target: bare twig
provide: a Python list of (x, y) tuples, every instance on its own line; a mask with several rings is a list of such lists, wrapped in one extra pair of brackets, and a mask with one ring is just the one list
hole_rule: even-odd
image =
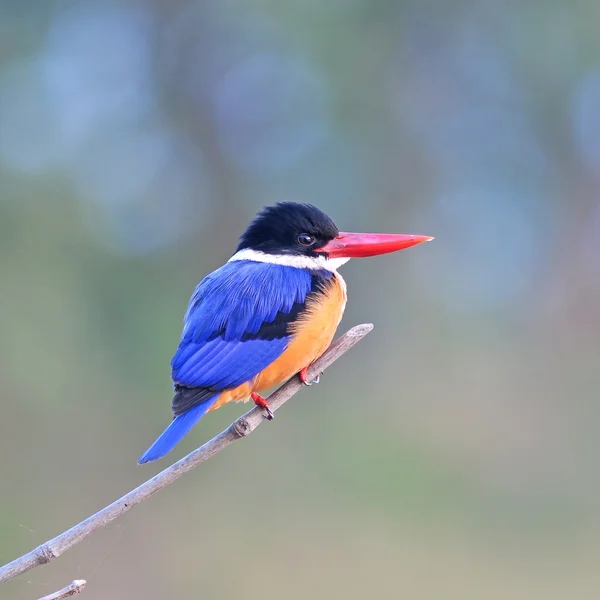
[(61, 600), (69, 597), (79, 593), (83, 590), (86, 584), (86, 580), (74, 580), (73, 582), (64, 588), (58, 591), (40, 598), (39, 600)]
[[(48, 563), (101, 527), (109, 523), (136, 505), (147, 499), (150, 495), (172, 483), (182, 475), (200, 464), (233, 442), (250, 434), (264, 419), (263, 408), (255, 407), (232, 423), (228, 428), (180, 460), (109, 505), (83, 521), (24, 555), (0, 568), (0, 584), (5, 582), (37, 566)], [(373, 328), (373, 324), (363, 324), (354, 327), (334, 342), (328, 349), (309, 369), (307, 375), (308, 379), (312, 379), (321, 373), (370, 332)], [(295, 376), (271, 395), (268, 400), (269, 407), (273, 412), (277, 410), (303, 387), (299, 379)]]

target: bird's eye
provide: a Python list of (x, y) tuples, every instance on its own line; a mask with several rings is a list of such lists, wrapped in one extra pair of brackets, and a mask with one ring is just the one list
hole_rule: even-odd
[(305, 233), (301, 233), (298, 237), (297, 239), (299, 244), (303, 245), (304, 246), (311, 246), (315, 241), (315, 237), (312, 235)]

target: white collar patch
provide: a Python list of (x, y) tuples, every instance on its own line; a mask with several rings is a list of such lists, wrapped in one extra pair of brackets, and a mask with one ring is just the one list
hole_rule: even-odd
[(335, 273), (339, 267), (348, 262), (349, 258), (336, 258), (332, 259), (321, 256), (314, 257), (295, 255), (279, 255), (269, 254), (250, 249), (244, 249), (239, 251), (230, 258), (228, 262), (248, 260), (250, 261), (267, 263), (306, 269), (316, 270), (325, 269)]

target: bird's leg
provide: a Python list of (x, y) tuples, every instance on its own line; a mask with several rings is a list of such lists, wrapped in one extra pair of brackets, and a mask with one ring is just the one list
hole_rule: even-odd
[(265, 413), (265, 417), (267, 420), (271, 420), (274, 418), (274, 414), (270, 409), (265, 398), (261, 396), (255, 392), (251, 392), (251, 398), (256, 405), (264, 409)]
[(310, 365), (309, 365), (300, 370), (299, 375), (300, 380), (304, 385), (308, 386), (319, 383), (320, 379), (320, 374), (315, 378), (311, 381), (308, 381), (307, 375), (308, 369)]

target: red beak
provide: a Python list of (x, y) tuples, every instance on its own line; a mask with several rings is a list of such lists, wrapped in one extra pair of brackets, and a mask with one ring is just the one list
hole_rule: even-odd
[(354, 233), (340, 232), (338, 236), (316, 251), (327, 253), (330, 258), (358, 258), (374, 256), (393, 252), (405, 249), (434, 239), (433, 237), (417, 235), (397, 234), (382, 234)]

